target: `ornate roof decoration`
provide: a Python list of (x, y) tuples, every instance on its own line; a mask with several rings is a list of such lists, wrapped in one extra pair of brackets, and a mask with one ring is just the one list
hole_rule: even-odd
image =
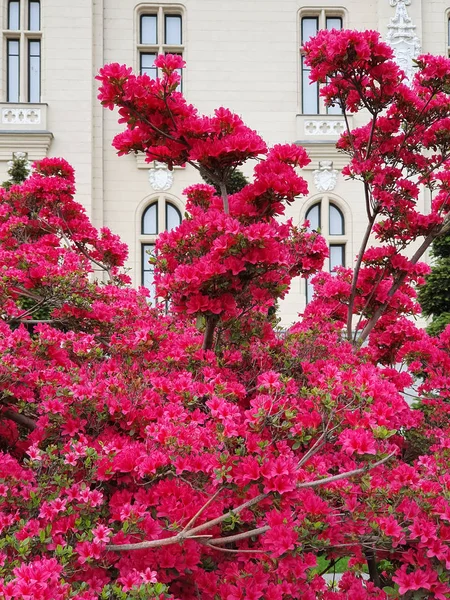
[(401, 67), (410, 81), (414, 72), (413, 60), (420, 54), (421, 48), (421, 43), (416, 33), (416, 26), (413, 24), (406, 7), (411, 4), (411, 0), (389, 0), (391, 6), (396, 8), (395, 16), (391, 18), (388, 29), (387, 41), (394, 50), (396, 63)]

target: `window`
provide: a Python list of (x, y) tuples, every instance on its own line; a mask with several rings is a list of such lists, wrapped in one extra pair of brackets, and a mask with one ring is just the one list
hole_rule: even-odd
[[(320, 232), (328, 242), (329, 252), (329, 258), (325, 266), (331, 273), (336, 268), (340, 266), (345, 266), (346, 245), (348, 241), (344, 214), (334, 201), (325, 196), (318, 202), (312, 205), (306, 212), (305, 219), (309, 221), (309, 230)], [(312, 299), (313, 287), (309, 280), (306, 283), (306, 301), (308, 302)]]
[(154, 269), (153, 262), (156, 238), (159, 232), (164, 231), (169, 231), (181, 224), (182, 218), (181, 211), (171, 202), (162, 196), (157, 199), (147, 206), (142, 215), (141, 224), (141, 284), (150, 290), (150, 302), (155, 303), (154, 274)]
[[(158, 69), (155, 67), (154, 62), (158, 54), (172, 54), (183, 55), (183, 26), (181, 11), (168, 7), (158, 7), (156, 6), (143, 9), (139, 16), (138, 48), (139, 56), (139, 69), (141, 74), (146, 73), (154, 80), (158, 75)], [(180, 77), (182, 77), (181, 69), (180, 71)]]
[(4, 33), (6, 40), (6, 102), (28, 102), (39, 103), (41, 98), (41, 6), (38, 0), (10, 0), (8, 4), (6, 29)]
[[(311, 83), (309, 77), (310, 73), (310, 69), (306, 66), (304, 57), (301, 55), (301, 105), (303, 114), (342, 114), (341, 106), (335, 105), (326, 108), (319, 94), (319, 88), (317, 83)], [(342, 29), (343, 24), (343, 20), (342, 16), (329, 11), (322, 10), (313, 14), (307, 13), (303, 13), (300, 18), (301, 50), (302, 51), (304, 44), (321, 29)]]

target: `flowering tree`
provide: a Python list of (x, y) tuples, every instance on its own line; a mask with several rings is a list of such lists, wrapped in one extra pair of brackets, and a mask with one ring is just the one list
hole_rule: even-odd
[[(0, 598), (34, 600), (116, 598), (323, 600), (450, 597), (449, 418), (450, 330), (432, 340), (409, 319), (418, 311), (413, 288), (427, 270), (419, 261), (426, 248), (448, 228), (450, 60), (421, 56), (412, 87), (407, 87), (389, 49), (374, 32), (322, 32), (305, 48), (313, 79), (324, 83), (325, 102), (340, 102), (345, 114), (364, 108), (372, 115), (369, 126), (345, 133), (338, 145), (351, 157), (346, 175), (362, 179), (369, 224), (355, 267), (329, 275), (320, 271), (328, 248), (319, 234), (277, 220), (287, 205), (308, 191), (297, 170), (310, 162), (302, 147), (278, 145), (271, 149), (235, 115), (222, 107), (211, 117), (201, 116), (177, 91), (181, 57), (168, 55), (156, 60), (163, 77), (156, 81), (113, 63), (100, 71), (100, 99), (107, 108), (117, 107), (127, 129), (113, 141), (120, 154), (139, 151), (170, 166), (191, 164), (216, 187), (203, 184), (187, 188), (187, 217), (179, 227), (158, 237), (156, 279), (160, 296), (171, 301), (170, 315), (147, 305), (145, 290), (133, 291), (121, 271), (127, 250), (109, 230), (95, 231), (74, 199), (73, 172), (64, 160), (41, 160), (28, 181), (1, 192), (0, 230), (1, 302), (0, 378), (2, 405), (0, 480)], [(268, 313), (295, 277), (315, 274), (315, 296), (302, 319), (283, 335), (274, 328)], [(329, 590), (316, 568), (318, 554), (331, 560), (350, 555), (350, 568), (336, 590)], [(236, 168), (255, 158), (254, 181), (230, 196), (226, 187)], [(430, 187), (434, 196), (431, 214), (421, 214), (416, 203), (422, 186)], [(401, 394), (417, 380), (420, 408), (411, 409)], [(369, 565), (370, 582), (360, 579), (362, 564)], [(105, 285), (95, 280), (98, 269), (107, 275)], [(410, 243), (417, 243), (410, 259), (403, 253)], [(368, 246), (372, 233), (380, 242), (374, 249)]]

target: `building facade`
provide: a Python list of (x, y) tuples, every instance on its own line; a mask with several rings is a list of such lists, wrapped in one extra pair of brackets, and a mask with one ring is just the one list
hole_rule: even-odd
[[(200, 111), (210, 115), (217, 106), (229, 107), (269, 143), (298, 143), (305, 146), (312, 160), (303, 173), (309, 184), (309, 195), (290, 206), (286, 216), (301, 224), (307, 216), (314, 228), (318, 226), (330, 245), (330, 258), (325, 268), (353, 264), (366, 224), (363, 191), (359, 182), (345, 181), (341, 174), (346, 159), (335, 151), (335, 142), (345, 126), (338, 107), (324, 108), (316, 88), (310, 84), (300, 51), (303, 43), (320, 28), (377, 29), (395, 48), (397, 59), (405, 70), (410, 69), (412, 57), (421, 52), (448, 54), (450, 0), (347, 0), (344, 5), (338, 0), (257, 0), (197, 0), (146, 2), (135, 0), (9, 0), (1, 0), (0, 8), (3, 36), (0, 59), (0, 178), (6, 178), (7, 163), (15, 152), (26, 152), (30, 161), (47, 156), (64, 156), (76, 169), (77, 197), (97, 227), (108, 226), (129, 245), (129, 271), (134, 284), (151, 286), (152, 272), (147, 258), (158, 232), (176, 225), (183, 216), (183, 189), (199, 180), (197, 172), (188, 167), (169, 172), (160, 164), (148, 164), (141, 155), (118, 158), (110, 142), (119, 129), (117, 114), (103, 109), (97, 100), (97, 87), (94, 78), (102, 64), (110, 62), (126, 63), (136, 71), (157, 75), (153, 62), (157, 53), (181, 53), (188, 64), (182, 74), (183, 93)], [(307, 282), (298, 279), (280, 308), (284, 324), (294, 321), (312, 292)], [(245, 175), (251, 176), (252, 167), (248, 164)], [(362, 124), (361, 117), (350, 126)]]

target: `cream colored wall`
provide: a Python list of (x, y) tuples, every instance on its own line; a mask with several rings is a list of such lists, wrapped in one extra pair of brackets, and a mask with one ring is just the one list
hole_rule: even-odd
[[(184, 54), (187, 64), (184, 80), (184, 90), (188, 100), (207, 114), (223, 104), (236, 112), (271, 144), (283, 142), (307, 142), (314, 161), (304, 172), (311, 194), (288, 208), (287, 213), (297, 224), (303, 220), (308, 198), (318, 194), (313, 182), (313, 170), (317, 168), (319, 160), (334, 160), (334, 168), (340, 170), (344, 162), (331, 147), (337, 136), (305, 136), (304, 117), (300, 115), (299, 58), (299, 13), (305, 9), (338, 8), (344, 15), (344, 26), (357, 29), (379, 29), (385, 37), (390, 18), (396, 13), (387, 0), (310, 1), (305, 6), (298, 0), (190, 0), (179, 3), (162, 1), (155, 5), (182, 6)], [(131, 250), (128, 265), (135, 285), (140, 284), (140, 254), (139, 227), (142, 211), (155, 194), (148, 181), (148, 170), (132, 156), (118, 158), (111, 144), (112, 137), (122, 129), (117, 123), (117, 114), (100, 108), (93, 78), (103, 63), (117, 62), (138, 67), (136, 7), (143, 4), (133, 0), (42, 0), (42, 102), (48, 104), (47, 128), (54, 136), (48, 153), (52, 156), (64, 156), (76, 168), (78, 197), (97, 226), (107, 226), (120, 235)], [(447, 53), (447, 10), (450, 4), (441, 0), (413, 0), (408, 9), (421, 39), (423, 52)], [(345, 182), (340, 175), (332, 194), (349, 216), (348, 227), (347, 265), (352, 263), (363, 233), (366, 220), (362, 187), (357, 182)], [(304, 281), (293, 282), (292, 291), (280, 307), (284, 324), (292, 322), (304, 307)], [(174, 182), (169, 194), (179, 202), (183, 202), (182, 189), (200, 179), (192, 168), (174, 170)], [(5, 33), (0, 59), (1, 66), (0, 101), (5, 101)], [(6, 166), (5, 138), (0, 133), (0, 178), (4, 177)], [(0, 16), (5, 27), (5, 1)], [(247, 174), (252, 173), (250, 165), (245, 168)]]

